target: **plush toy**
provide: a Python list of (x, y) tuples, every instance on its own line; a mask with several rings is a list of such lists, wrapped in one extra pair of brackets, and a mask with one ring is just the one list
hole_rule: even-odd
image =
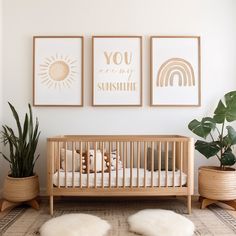
[[(96, 168), (96, 172), (102, 172), (102, 162), (103, 164), (103, 168), (104, 172), (109, 172), (109, 167), (108, 158), (105, 154), (102, 158), (102, 155), (101, 150), (97, 150), (96, 153), (96, 167), (95, 164), (95, 155), (94, 150), (89, 150), (89, 154), (88, 156), (88, 152), (83, 152), (82, 157), (82, 173), (94, 173)], [(80, 153), (80, 150), (77, 150), (78, 153)], [(103, 158), (103, 163), (102, 161)]]
[(104, 172), (110, 172), (110, 162), (109, 157), (107, 153), (104, 153), (104, 159), (106, 168), (105, 168)]
[[(82, 173), (87, 173), (88, 170), (87, 169), (89, 159), (88, 158), (87, 152), (83, 152), (82, 155)], [(77, 154), (78, 152), (81, 156), (81, 151), (79, 150), (77, 150)]]
[[(105, 157), (107, 157), (106, 160), (107, 158), (106, 163), (107, 167), (109, 167), (109, 172), (110, 170), (112, 171), (116, 170), (116, 166), (117, 162), (116, 164), (117, 154), (117, 150), (113, 150), (109, 155), (109, 153), (105, 153)], [(122, 169), (122, 163), (120, 159), (120, 156), (118, 156), (118, 170)]]

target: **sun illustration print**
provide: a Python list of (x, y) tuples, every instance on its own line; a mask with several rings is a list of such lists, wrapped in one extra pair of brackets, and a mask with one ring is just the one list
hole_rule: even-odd
[(78, 68), (76, 65), (77, 60), (75, 60), (69, 57), (70, 56), (65, 56), (56, 54), (55, 56), (46, 57), (43, 62), (40, 66), (40, 70), (39, 74), (42, 84), (43, 84), (49, 88), (59, 89), (64, 88), (70, 88), (75, 81), (76, 77), (76, 74), (78, 74)]

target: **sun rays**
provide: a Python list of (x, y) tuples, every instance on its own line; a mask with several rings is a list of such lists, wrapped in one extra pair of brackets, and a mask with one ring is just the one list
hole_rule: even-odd
[(48, 87), (49, 88), (59, 89), (66, 88), (70, 88), (75, 80), (78, 73), (76, 63), (78, 61), (73, 59), (68, 56), (60, 55), (56, 54), (55, 56), (52, 56), (44, 58), (43, 63), (44, 64), (40, 64), (40, 70), (39, 74), (41, 81), (41, 83)]

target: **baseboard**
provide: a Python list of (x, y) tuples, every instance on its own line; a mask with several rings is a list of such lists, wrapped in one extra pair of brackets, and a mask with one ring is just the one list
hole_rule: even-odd
[(40, 191), (39, 195), (43, 197), (47, 196), (47, 193), (46, 188), (40, 188)]

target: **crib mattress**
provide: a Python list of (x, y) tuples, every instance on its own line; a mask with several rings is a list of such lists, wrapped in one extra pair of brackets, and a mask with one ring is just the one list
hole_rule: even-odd
[[(67, 175), (65, 179), (65, 171), (61, 170), (54, 173), (53, 178), (53, 182), (54, 186), (58, 186), (62, 187), (66, 186), (66, 181), (68, 187), (73, 186), (73, 177), (72, 172), (67, 172)], [(132, 168), (132, 186), (135, 187), (140, 186), (140, 187), (144, 186), (144, 177), (145, 173), (144, 169), (140, 168), (139, 171), (139, 184), (138, 179), (137, 168)], [(116, 187), (116, 171), (112, 171), (110, 180), (109, 182), (109, 173), (104, 173), (103, 178), (103, 187)], [(125, 168), (125, 187), (131, 187), (130, 168)], [(148, 187), (152, 186), (152, 182), (151, 171), (146, 170), (146, 186)], [(180, 170), (176, 170), (174, 176), (174, 186), (180, 186)], [(153, 171), (153, 186), (159, 186), (159, 175), (158, 171)], [(80, 187), (80, 172), (74, 172), (74, 186)], [(166, 171), (161, 171), (160, 180), (160, 186), (166, 186)], [(168, 171), (167, 178), (168, 187), (173, 186), (173, 171)], [(118, 171), (118, 186), (123, 188), (123, 169)], [(102, 184), (102, 173), (96, 173), (96, 186), (101, 188)], [(89, 187), (95, 187), (95, 180), (94, 182), (95, 177), (94, 173), (89, 173)], [(87, 174), (82, 174), (82, 187), (87, 187)], [(182, 186), (186, 184), (187, 180), (187, 175), (184, 173), (182, 173)], [(59, 174), (59, 180), (57, 179)], [(109, 184), (110, 181), (110, 185)]]

